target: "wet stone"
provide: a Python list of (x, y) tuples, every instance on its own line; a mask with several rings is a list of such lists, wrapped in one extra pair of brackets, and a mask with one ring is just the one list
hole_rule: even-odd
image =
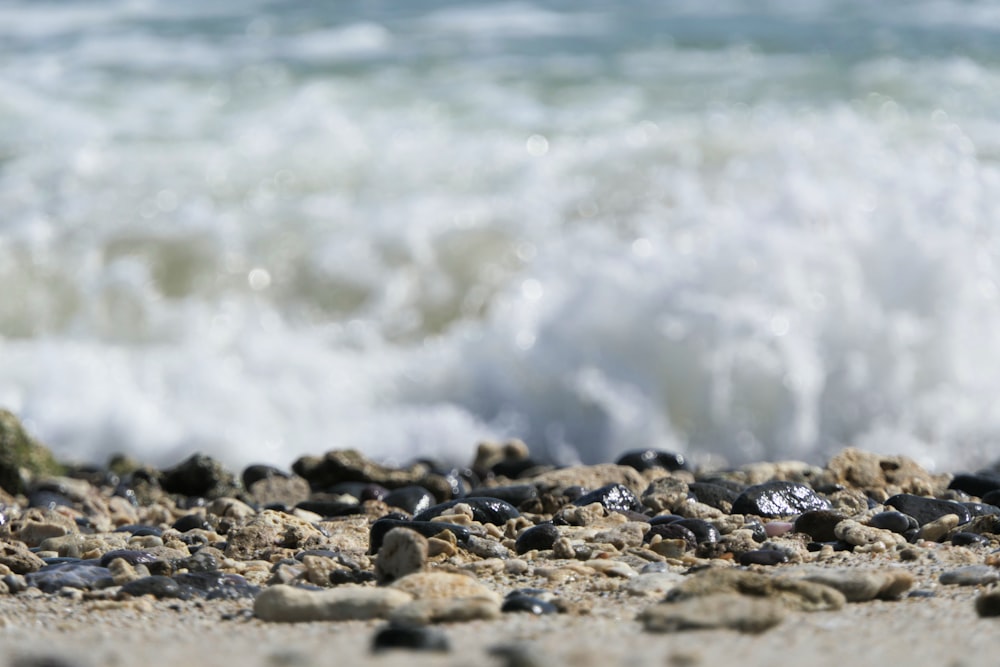
[(651, 469), (664, 469), (670, 471), (687, 470), (687, 463), (685, 457), (681, 454), (664, 450), (650, 449), (642, 449), (625, 452), (614, 462), (618, 465), (629, 466), (640, 472)]
[(363, 512), (362, 506), (357, 503), (331, 500), (306, 500), (297, 503), (295, 507), (318, 515), (326, 518), (355, 515)]
[(255, 464), (246, 467), (241, 474), (241, 478), (244, 488), (249, 489), (252, 485), (258, 481), (275, 477), (282, 478), (291, 478), (290, 474), (276, 467), (262, 464)]
[(890, 531), (899, 534), (906, 536), (909, 531), (916, 531), (919, 527), (916, 519), (908, 515), (898, 511), (885, 511), (873, 515), (868, 521), (869, 526)]
[(962, 491), (972, 496), (980, 497), (981, 498), (990, 492), (1000, 490), (1000, 475), (994, 474), (966, 474), (956, 474), (949, 484), (948, 488)]
[(157, 598), (184, 598), (188, 597), (182, 592), (180, 585), (170, 577), (162, 576), (148, 576), (131, 581), (121, 586), (120, 593), (126, 596), (137, 597), (145, 595), (151, 595)]
[(696, 548), (698, 543), (696, 535), (688, 528), (679, 524), (679, 522), (673, 522), (671, 523), (663, 523), (651, 525), (648, 531), (643, 535), (643, 542), (647, 544), (651, 542), (654, 537), (658, 536), (664, 540), (683, 540), (687, 545), (688, 550)]
[(121, 526), (115, 529), (115, 532), (125, 532), (137, 537), (150, 536), (154, 536), (158, 537), (162, 536), (163, 530), (156, 526), (140, 524), (133, 524), (131, 525)]
[(885, 505), (893, 507), (899, 511), (912, 517), (922, 526), (949, 514), (956, 514), (959, 518), (959, 525), (967, 523), (972, 519), (969, 509), (960, 503), (909, 494), (898, 494), (886, 500)]
[(372, 646), (372, 651), (377, 653), (389, 650), (399, 650), (441, 652), (450, 652), (450, 645), (445, 634), (439, 630), (430, 627), (396, 623), (390, 623), (377, 631), (373, 637)]
[(211, 530), (211, 525), (206, 520), (204, 515), (193, 513), (181, 517), (174, 522), (172, 528), (182, 533), (192, 530), (198, 529), (203, 530)]
[(106, 567), (114, 560), (120, 558), (124, 560), (131, 565), (145, 564), (152, 563), (158, 560), (157, 556), (151, 552), (140, 550), (112, 550), (104, 554), (100, 559), (99, 563), (101, 567)]
[(236, 574), (217, 572), (190, 572), (173, 575), (173, 579), (185, 594), (204, 598), (208, 600), (222, 599), (227, 600), (252, 598), (260, 593), (260, 587), (249, 583), (244, 577)]
[(520, 593), (513, 593), (506, 597), (501, 607), (502, 613), (509, 613), (513, 612), (526, 613), (537, 615), (541, 615), (558, 613), (559, 609), (553, 604), (535, 597)]
[(696, 539), (697, 545), (714, 544), (718, 542), (720, 538), (720, 532), (716, 527), (707, 521), (699, 519), (683, 518), (673, 524), (687, 529), (693, 533)]
[(518, 555), (523, 554), (533, 550), (545, 550), (552, 549), (553, 545), (560, 535), (559, 529), (551, 523), (545, 523), (534, 526), (523, 531), (517, 538), (515, 545), (515, 550)]
[(610, 484), (580, 496), (572, 504), (582, 507), (597, 502), (610, 511), (639, 511), (642, 506), (635, 494), (627, 487), (621, 484)]
[(953, 534), (950, 539), (952, 545), (957, 546), (986, 546), (990, 544), (990, 539), (980, 534), (960, 531)]
[(436, 501), (435, 497), (426, 489), (422, 487), (413, 485), (409, 485), (394, 490), (386, 494), (382, 500), (388, 505), (402, 510), (412, 515), (415, 515), (425, 511), (434, 505)]
[(946, 585), (973, 586), (995, 583), (1000, 580), (1000, 571), (996, 568), (986, 565), (971, 565), (944, 572), (940, 575), (939, 580), (941, 584)]
[(728, 513), (731, 509), (739, 494), (733, 490), (717, 484), (705, 482), (693, 482), (688, 485), (688, 491), (697, 501)]
[(465, 498), (480, 497), (490, 497), (499, 499), (509, 503), (515, 507), (519, 507), (523, 504), (538, 499), (538, 491), (534, 485), (526, 484), (517, 484), (498, 487), (475, 489), (466, 494)]
[(430, 521), (444, 514), (459, 504), (463, 504), (471, 508), (473, 520), (486, 524), (502, 526), (510, 519), (520, 517), (520, 512), (511, 504), (499, 499), (486, 497), (473, 497), (451, 500), (434, 506), (414, 516), (414, 521)]
[(969, 502), (960, 503), (968, 509), (972, 518), (974, 519), (981, 516), (989, 516), (1000, 515), (1000, 507), (992, 504)]
[(806, 511), (831, 509), (830, 501), (818, 494), (807, 485), (784, 481), (772, 481), (750, 487), (741, 493), (733, 504), (732, 514), (748, 514), (770, 518), (798, 515)]

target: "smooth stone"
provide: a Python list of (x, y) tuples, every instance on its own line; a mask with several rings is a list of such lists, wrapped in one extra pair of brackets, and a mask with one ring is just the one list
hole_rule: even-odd
[(359, 503), (336, 500), (303, 500), (295, 505), (296, 509), (302, 510), (313, 513), (325, 518), (329, 518), (354, 515), (363, 513), (363, 508)]
[(551, 523), (543, 523), (524, 530), (518, 536), (515, 543), (515, 551), (519, 555), (535, 550), (545, 550), (552, 549), (553, 545), (560, 535), (559, 529)]
[(672, 523), (690, 530), (694, 535), (698, 545), (713, 544), (717, 544), (721, 536), (719, 530), (712, 524), (707, 521), (701, 519), (687, 518), (683, 518)]
[(850, 518), (839, 523), (835, 529), (836, 538), (854, 546), (868, 546), (880, 543), (887, 547), (906, 544), (907, 540), (903, 536), (891, 531), (864, 525)]
[(393, 610), (389, 617), (391, 621), (409, 625), (426, 625), (436, 623), (466, 622), (480, 620), (496, 620), (502, 616), (500, 605), (496, 599), (480, 597), (460, 597), (456, 598), (431, 598), (414, 600)]
[(842, 593), (828, 586), (811, 582), (734, 568), (709, 568), (689, 576), (668, 594), (667, 601), (673, 601), (721, 593), (773, 598), (779, 600), (790, 609), (809, 611), (839, 610), (847, 602)]
[(687, 463), (685, 457), (679, 453), (664, 450), (650, 449), (641, 449), (624, 452), (615, 462), (616, 465), (630, 466), (640, 472), (652, 469), (664, 469), (670, 471), (687, 470)]
[(837, 539), (834, 530), (840, 522), (847, 518), (847, 516), (834, 510), (810, 510), (799, 515), (795, 520), (795, 533), (804, 533), (818, 542), (832, 542)]
[(439, 631), (431, 628), (420, 626), (416, 627), (391, 623), (376, 632), (372, 642), (372, 651), (377, 653), (388, 650), (401, 650), (439, 652), (450, 652), (450, 645), (445, 635)]
[(968, 532), (956, 532), (950, 537), (951, 544), (955, 546), (977, 546), (979, 545), (986, 546), (991, 543), (990, 539), (980, 534)]
[(788, 576), (798, 577), (803, 580), (828, 586), (842, 593), (848, 602), (858, 602), (876, 599), (890, 600), (897, 599), (913, 586), (914, 578), (909, 572), (899, 569), (868, 570), (859, 568), (817, 569), (807, 568), (804, 574), (792, 573)]
[(789, 558), (786, 552), (776, 549), (761, 549), (745, 552), (739, 555), (739, 563), (744, 566), (755, 565), (772, 566), (788, 562)]
[(400, 509), (412, 515), (418, 514), (425, 511), (434, 505), (436, 501), (434, 495), (424, 488), (416, 485), (408, 485), (388, 492), (382, 500), (389, 506)]
[(947, 489), (953, 489), (962, 491), (970, 495), (981, 498), (987, 494), (994, 491), (1000, 490), (1000, 475), (988, 474), (972, 474), (964, 473), (955, 475), (949, 484)]
[(651, 525), (648, 531), (643, 535), (643, 542), (647, 544), (651, 542), (654, 537), (658, 536), (663, 540), (682, 540), (687, 544), (687, 548), (692, 549), (697, 547), (697, 538), (692, 530), (676, 522)]
[(85, 590), (92, 590), (106, 588), (113, 585), (113, 578), (109, 569), (87, 561), (72, 562), (48, 565), (34, 572), (25, 575), (26, 585), (35, 587), (46, 593), (55, 593), (64, 588), (71, 588)]
[(417, 521), (383, 518), (372, 523), (369, 533), (369, 549), (368, 553), (373, 554), (377, 553), (381, 547), (385, 536), (388, 532), (396, 528), (407, 528), (415, 531), (426, 537), (431, 538), (445, 531), (452, 533), (458, 544), (465, 545), (470, 541), (471, 533), (469, 529), (459, 525), (441, 522), (425, 521)]
[(718, 484), (706, 482), (694, 482), (688, 484), (688, 491), (697, 501), (728, 513), (731, 511), (733, 504), (738, 497), (739, 493)]
[(969, 509), (971, 517), (974, 519), (983, 516), (1000, 515), (1000, 507), (993, 504), (970, 502), (961, 502), (962, 505)]
[(120, 558), (134, 566), (140, 564), (146, 564), (154, 562), (158, 560), (157, 556), (149, 551), (137, 550), (113, 550), (107, 552), (101, 556), (99, 563), (101, 567), (106, 567), (114, 560)]
[(831, 508), (831, 502), (806, 485), (785, 481), (773, 481), (752, 486), (743, 491), (733, 504), (732, 514), (749, 514), (769, 518), (776, 518), (797, 515), (810, 510), (826, 510)]
[(412, 530), (405, 528), (395, 528), (386, 534), (377, 555), (375, 567), (376, 580), (382, 584), (389, 583), (412, 573), (422, 570), (426, 564), (428, 556), (428, 541), (426, 537)]
[(127, 596), (136, 597), (147, 595), (151, 595), (157, 598), (184, 598), (188, 597), (183, 593), (179, 584), (171, 578), (166, 576), (147, 576), (126, 583), (120, 587), (120, 594)]
[(391, 584), (388, 588), (405, 592), (416, 599), (482, 598), (492, 600), (499, 606), (501, 600), (497, 594), (471, 576), (454, 573), (438, 571), (427, 571), (414, 573), (400, 579)]
[(919, 528), (917, 521), (913, 517), (898, 511), (886, 511), (875, 514), (867, 520), (867, 525), (877, 528), (886, 530), (903, 535), (912, 530)]
[(615, 483), (603, 486), (590, 492), (586, 493), (574, 500), (572, 504), (581, 507), (597, 502), (609, 511), (639, 511), (642, 506), (638, 498), (629, 488), (622, 484)]
[(291, 474), (276, 467), (270, 465), (260, 464), (253, 464), (245, 467), (241, 474), (241, 478), (244, 488), (248, 489), (259, 481), (275, 477), (282, 478), (290, 478)]
[(519, 517), (520, 513), (514, 506), (500, 499), (485, 497), (468, 497), (449, 501), (435, 505), (414, 516), (413, 521), (430, 521), (442, 515), (459, 504), (467, 505), (472, 511), (472, 519), (481, 523), (502, 526), (510, 519)]
[(225, 469), (221, 463), (210, 457), (202, 454), (195, 454), (175, 466), (162, 471), (160, 477), (160, 484), (164, 491), (190, 497), (215, 498), (235, 494), (238, 490), (234, 475)]
[(73, 500), (58, 492), (49, 490), (38, 490), (29, 494), (28, 499), (28, 506), (34, 508), (43, 508), (53, 510), (59, 507), (67, 507), (72, 508), (74, 504)]
[(643, 611), (639, 617), (646, 631), (654, 632), (676, 632), (688, 630), (731, 629), (746, 633), (761, 633), (777, 625), (788, 615), (786, 609), (780, 601), (734, 594), (715, 593), (710, 595), (673, 602), (658, 604)]
[(516, 594), (507, 595), (501, 607), (501, 612), (506, 613), (527, 613), (535, 615), (541, 615), (558, 613), (558, 607), (550, 602), (528, 595), (520, 594)]
[(125, 532), (129, 533), (134, 537), (154, 536), (158, 537), (162, 536), (162, 529), (156, 526), (141, 524), (133, 524), (131, 525), (121, 526), (115, 529), (115, 532)]
[(769, 539), (771, 538), (780, 536), (790, 532), (794, 529), (794, 522), (778, 521), (772, 521), (765, 524), (765, 533)]
[(265, 588), (254, 600), (254, 615), (264, 621), (289, 622), (367, 620), (386, 617), (395, 609), (414, 600), (412, 595), (396, 588), (339, 588), (313, 591), (282, 584)]
[(944, 585), (954, 585), (967, 586), (991, 584), (1000, 581), (1000, 571), (996, 568), (986, 565), (971, 565), (947, 571), (939, 575), (939, 582)]
[(992, 491), (982, 496), (981, 499), (983, 503), (996, 506), (1000, 506), (1000, 490), (995, 490), (997, 491)]
[(193, 513), (179, 518), (172, 524), (172, 528), (182, 533), (197, 529), (204, 530), (211, 530), (212, 526), (206, 519), (204, 515)]
[(538, 492), (536, 486), (529, 484), (518, 484), (498, 487), (484, 488), (478, 488), (468, 492), (465, 497), (469, 498), (476, 497), (487, 497), (496, 498), (507, 502), (516, 507), (520, 506), (524, 503), (538, 499)]
[(951, 531), (960, 524), (960, 517), (954, 514), (946, 514), (934, 520), (924, 524), (920, 529), (918, 533), (919, 537), (925, 540), (936, 542), (942, 541), (947, 535)]
[(893, 507), (903, 513), (912, 517), (922, 526), (943, 516), (953, 513), (959, 517), (959, 525), (967, 523), (972, 519), (968, 508), (957, 502), (908, 494), (898, 494), (886, 500), (884, 504)]
[(231, 600), (256, 597), (260, 592), (260, 587), (250, 583), (242, 576), (237, 574), (218, 572), (190, 572), (172, 575), (185, 594), (212, 600), (222, 599)]
[(975, 602), (975, 609), (980, 617), (996, 617), (1000, 616), (1000, 590), (994, 590), (983, 594), (978, 597)]

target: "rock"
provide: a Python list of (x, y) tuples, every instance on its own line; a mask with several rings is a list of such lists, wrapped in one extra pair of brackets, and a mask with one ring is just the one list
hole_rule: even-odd
[(892, 600), (897, 599), (913, 586), (914, 578), (909, 572), (899, 569), (868, 570), (858, 568), (818, 569), (806, 568), (803, 574), (793, 572), (789, 576), (831, 587), (842, 593), (848, 602), (858, 602), (876, 599)]
[(552, 549), (554, 542), (559, 538), (560, 534), (559, 529), (551, 523), (543, 523), (524, 530), (518, 536), (515, 543), (515, 550), (518, 555), (526, 553), (533, 550), (545, 550)]
[(854, 546), (868, 546), (882, 543), (886, 548), (897, 545), (904, 545), (908, 541), (901, 535), (891, 531), (867, 526), (851, 519), (847, 519), (836, 525), (835, 534), (838, 539)]
[(673, 472), (674, 471), (687, 469), (687, 462), (683, 455), (675, 452), (653, 449), (643, 449), (639, 450), (632, 450), (624, 453), (615, 461), (615, 465), (629, 466), (641, 472), (652, 469), (662, 469)]
[(108, 567), (111, 562), (116, 559), (121, 559), (133, 566), (140, 564), (147, 564), (157, 561), (157, 556), (149, 551), (125, 549), (117, 549), (109, 551), (102, 555), (99, 561), (100, 566), (104, 567)]
[[(295, 507), (298, 503), (308, 500), (310, 496), (310, 488), (308, 482), (301, 477), (290, 475), (270, 475), (253, 482), (245, 487), (248, 493), (255, 503), (261, 506), (280, 505), (287, 507)], [(243, 477), (246, 478), (246, 470)]]
[(786, 481), (772, 481), (750, 487), (741, 493), (733, 504), (732, 514), (749, 514), (762, 517), (774, 518), (798, 515), (806, 511), (830, 509), (830, 502), (805, 485)]
[(49, 450), (29, 436), (16, 416), (7, 410), (0, 409), (0, 487), (12, 494), (27, 493), (30, 478), (46, 475), (61, 475), (64, 471), (64, 467), (58, 463)]
[(233, 600), (247, 598), (255, 598), (260, 592), (260, 588), (249, 583), (245, 578), (240, 575), (220, 572), (189, 572), (176, 574), (172, 578), (179, 586), (184, 597), (202, 597), (208, 600)]
[(925, 524), (920, 528), (918, 533), (920, 538), (929, 541), (937, 542), (941, 541), (954, 529), (959, 525), (960, 519), (956, 514), (947, 514)]
[(647, 609), (638, 617), (648, 632), (674, 632), (701, 629), (730, 629), (748, 633), (761, 633), (777, 625), (787, 616), (786, 608), (780, 601), (734, 594), (716, 593), (671, 603), (662, 603)]
[(68, 517), (54, 510), (38, 508), (30, 508), (14, 518), (9, 519), (6, 525), (0, 526), (0, 539), (5, 539), (23, 542), (29, 547), (38, 547), (45, 539), (79, 533), (76, 523)]
[(265, 510), (253, 517), (246, 523), (230, 531), (227, 538), (226, 556), (240, 560), (265, 559), (270, 552), (277, 548), (306, 549), (318, 547), (325, 543), (326, 539), (321, 531), (306, 521), (283, 513), (270, 510)]
[(919, 529), (916, 519), (906, 514), (896, 511), (886, 511), (875, 514), (868, 519), (867, 524), (873, 527), (890, 531), (904, 536), (908, 541), (912, 542), (915, 538)]
[(959, 517), (959, 524), (966, 524), (972, 519), (968, 508), (956, 502), (908, 494), (898, 494), (886, 499), (885, 505), (891, 506), (899, 511), (912, 517), (922, 526), (943, 516), (953, 513)]
[[(631, 595), (662, 598), (684, 580), (683, 575), (671, 572), (648, 572), (644, 569), (642, 573), (628, 581), (623, 589)], [(651, 565), (665, 565), (665, 563), (655, 563)]]
[(88, 590), (95, 590), (109, 587), (114, 584), (111, 572), (106, 568), (91, 564), (85, 561), (76, 561), (48, 565), (32, 573), (25, 575), (25, 581), (28, 586), (35, 587), (45, 593), (56, 593), (65, 588)]
[(958, 474), (953, 477), (947, 488), (962, 491), (972, 496), (981, 498), (990, 492), (1000, 490), (1000, 475), (992, 473), (987, 474)]
[(846, 600), (842, 593), (828, 586), (750, 571), (728, 568), (711, 568), (691, 575), (668, 594), (667, 602), (716, 594), (737, 594), (755, 597), (773, 598), (780, 601), (790, 609), (809, 611), (839, 610), (845, 604)]
[(648, 544), (658, 537), (662, 540), (684, 540), (687, 549), (695, 549), (698, 544), (697, 538), (693, 532), (688, 528), (679, 524), (679, 522), (665, 523), (651, 524), (648, 530), (643, 537), (643, 542)]
[(837, 539), (835, 532), (836, 525), (849, 517), (841, 513), (831, 510), (811, 510), (801, 514), (796, 518), (794, 526), (795, 532), (805, 533), (818, 542), (831, 542)]
[(368, 553), (373, 554), (380, 550), (385, 536), (388, 532), (396, 528), (406, 528), (417, 532), (426, 537), (431, 538), (445, 532), (451, 533), (454, 537), (457, 544), (464, 545), (468, 544), (471, 536), (470, 530), (462, 526), (443, 522), (417, 521), (384, 518), (376, 521), (371, 525), (369, 536), (369, 548)]
[(432, 473), (427, 465), (420, 463), (403, 468), (397, 468), (386, 466), (373, 462), (358, 451), (347, 449), (327, 452), (323, 457), (301, 457), (292, 466), (294, 472), (307, 480), (313, 488), (324, 489), (342, 482), (361, 482), (372, 483), (391, 489), (414, 485), (421, 486), (431, 491), (440, 501), (452, 497), (452, 486), (442, 475)]
[(646, 478), (632, 467), (612, 464), (599, 464), (588, 466), (577, 466), (549, 471), (522, 481), (533, 484), (541, 492), (551, 492), (573, 486), (594, 489), (611, 484), (622, 484), (635, 494), (640, 495), (648, 485)]
[(993, 567), (986, 565), (971, 565), (947, 571), (941, 574), (939, 578), (940, 583), (944, 585), (954, 585), (967, 586), (991, 584), (1000, 581), (1000, 571)]
[(145, 595), (151, 595), (159, 599), (168, 598), (185, 598), (178, 583), (168, 576), (146, 576), (121, 585), (120, 596), (137, 597)]
[(195, 454), (175, 466), (160, 472), (160, 485), (164, 491), (191, 497), (200, 497), (212, 499), (225, 496), (231, 496), (239, 491), (234, 475), (225, 469), (221, 463), (203, 454)]
[(500, 605), (500, 597), (490, 589), (480, 583), (472, 577), (460, 574), (438, 571), (416, 572), (391, 583), (390, 588), (405, 592), (416, 599), (484, 598)]
[(528, 484), (517, 484), (505, 486), (473, 489), (465, 495), (466, 498), (481, 497), (487, 497), (499, 499), (509, 503), (514, 506), (520, 508), (521, 505), (538, 499), (538, 493), (535, 486)]
[(501, 607), (495, 599), (480, 597), (459, 597), (457, 598), (437, 598), (419, 599), (401, 606), (393, 611), (390, 616), (391, 621), (408, 625), (426, 625), (434, 623), (466, 622), (477, 620), (495, 620), (501, 617)]
[(789, 558), (787, 553), (778, 549), (759, 549), (741, 553), (739, 556), (739, 563), (744, 566), (755, 565), (772, 566), (788, 562)]
[(969, 532), (960, 531), (951, 535), (950, 540), (951, 544), (955, 546), (988, 546), (990, 543), (990, 539), (980, 534)]
[(386, 494), (383, 500), (388, 506), (398, 508), (412, 515), (416, 515), (429, 509), (436, 503), (435, 496), (422, 486), (409, 485), (394, 490)]
[(415, 651), (446, 652), (450, 651), (450, 646), (446, 636), (440, 631), (425, 627), (404, 625), (396, 623), (391, 623), (376, 632), (372, 644), (372, 651), (376, 653), (388, 650), (399, 649)]
[(558, 607), (550, 602), (526, 594), (514, 592), (506, 597), (501, 608), (501, 612), (506, 613), (526, 613), (536, 615), (541, 615), (558, 613)]
[(641, 510), (641, 504), (635, 494), (622, 484), (609, 484), (581, 496), (573, 501), (574, 505), (582, 507), (596, 502), (609, 511), (618, 511), (633, 512)]
[(471, 510), (473, 520), (486, 524), (502, 526), (509, 520), (520, 516), (520, 512), (510, 504), (502, 500), (486, 497), (474, 497), (457, 499), (435, 505), (414, 516), (413, 521), (430, 521), (438, 517), (450, 513), (447, 511), (453, 509), (460, 505), (468, 506)]
[(689, 500), (689, 485), (683, 480), (672, 477), (662, 477), (655, 480), (646, 487), (641, 496), (642, 504), (657, 513), (666, 512), (673, 512), (687, 504)]
[(963, 526), (963, 530), (969, 532), (984, 535), (995, 535), (1000, 536), (1000, 516), (996, 515), (984, 515), (975, 518)]
[(375, 573), (377, 581), (382, 584), (389, 583), (412, 573), (422, 570), (427, 562), (428, 554), (428, 542), (427, 538), (414, 531), (404, 528), (396, 528), (386, 534), (376, 560)]
[(732, 511), (732, 506), (739, 494), (739, 493), (718, 484), (703, 482), (693, 482), (688, 485), (688, 491), (697, 501), (728, 513)]
[(15, 541), (16, 542), (4, 542), (0, 543), (0, 565), (6, 566), (12, 572), (16, 574), (25, 574), (34, 572), (45, 566), (45, 562), (29, 550), (23, 543)]
[(254, 615), (263, 621), (288, 622), (367, 620), (386, 617), (395, 609), (412, 601), (413, 596), (401, 590), (392, 588), (340, 588), (318, 591), (313, 591), (280, 584), (267, 588), (257, 596), (254, 602)]
[(831, 458), (827, 465), (826, 469), (831, 477), (830, 483), (859, 488), (864, 491), (870, 490), (887, 492), (891, 495), (895, 493), (903, 493), (925, 495), (934, 495), (943, 490), (949, 479), (948, 475), (932, 475), (911, 459), (903, 456), (887, 456), (866, 452), (852, 448), (848, 448)]
[(1000, 590), (993, 590), (979, 596), (975, 602), (975, 607), (977, 612), (980, 617), (995, 617), (1000, 616)]

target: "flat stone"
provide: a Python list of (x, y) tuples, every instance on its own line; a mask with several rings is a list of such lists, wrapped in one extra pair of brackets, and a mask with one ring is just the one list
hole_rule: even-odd
[(906, 544), (906, 539), (901, 535), (892, 531), (865, 525), (853, 520), (849, 519), (841, 522), (835, 527), (835, 536), (848, 544), (856, 546), (869, 546), (880, 542), (887, 547)]
[(766, 598), (758, 598), (735, 594), (716, 593), (708, 595), (674, 602), (662, 603), (646, 609), (639, 618), (648, 632), (674, 632), (701, 629), (731, 629), (746, 633), (761, 633), (777, 625), (787, 616), (786, 608), (780, 601)]
[(986, 565), (971, 565), (947, 571), (941, 574), (939, 578), (940, 583), (946, 585), (958, 585), (963, 586), (991, 584), (1000, 581), (1000, 571), (996, 568)]
[(947, 514), (925, 524), (919, 530), (919, 536), (923, 539), (930, 541), (937, 542), (942, 541), (948, 534), (951, 531), (959, 525), (960, 521), (960, 516), (953, 514)]
[(455, 573), (434, 571), (414, 573), (404, 577), (391, 584), (390, 588), (405, 592), (416, 599), (484, 598), (494, 600), (498, 606), (502, 600), (499, 595), (479, 582), (473, 577)]
[(912, 517), (922, 526), (943, 516), (950, 514), (956, 514), (959, 518), (959, 524), (964, 524), (970, 522), (971, 514), (968, 508), (956, 502), (903, 493), (892, 496), (885, 501), (885, 505), (893, 507), (899, 511)]
[[(801, 579), (831, 587), (842, 593), (848, 602), (858, 602), (876, 599), (895, 600), (912, 587), (915, 578), (905, 570), (886, 569), (878, 570), (866, 570), (858, 568), (818, 569), (814, 571), (808, 569)], [(792, 573), (793, 577), (799, 575)]]
[(426, 625), (435, 623), (464, 622), (479, 620), (496, 620), (502, 616), (500, 604), (494, 598), (474, 597), (463, 597), (461, 598), (432, 598), (415, 600), (397, 608), (390, 614), (390, 620), (394, 622), (415, 625)]
[(387, 588), (343, 587), (328, 590), (314, 591), (281, 584), (269, 587), (259, 594), (254, 602), (254, 615), (263, 621), (288, 622), (364, 620), (388, 617), (393, 610), (414, 600), (412, 595), (399, 589)]
[(733, 504), (732, 514), (749, 514), (762, 517), (774, 518), (798, 515), (806, 511), (831, 509), (830, 501), (818, 494), (811, 488), (803, 484), (785, 481), (774, 481), (752, 486), (742, 492)]
[(668, 601), (685, 599), (717, 594), (737, 594), (755, 597), (773, 598), (781, 602), (790, 609), (806, 611), (820, 611), (841, 609), (847, 600), (842, 593), (832, 587), (811, 582), (732, 568), (711, 568), (691, 575), (668, 594)]

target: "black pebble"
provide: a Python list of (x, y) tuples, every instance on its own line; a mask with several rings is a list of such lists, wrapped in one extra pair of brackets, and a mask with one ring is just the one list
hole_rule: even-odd
[(261, 480), (274, 477), (285, 478), (291, 477), (290, 474), (273, 466), (260, 464), (256, 464), (249, 466), (243, 470), (241, 477), (244, 488), (248, 489), (255, 483)]
[(203, 515), (197, 514), (188, 514), (176, 520), (172, 526), (176, 530), (182, 533), (195, 529), (211, 530), (212, 528)]
[(183, 597), (197, 596), (210, 600), (224, 599), (229, 600), (255, 597), (260, 591), (260, 587), (250, 584), (243, 576), (219, 572), (189, 572), (175, 575), (173, 579), (179, 587)]
[(31, 493), (28, 497), (28, 506), (34, 508), (54, 509), (57, 507), (73, 507), (73, 501), (60, 493), (48, 490), (39, 490)]
[(972, 496), (982, 497), (991, 492), (1000, 490), (1000, 475), (982, 474), (957, 474), (949, 484), (948, 488), (962, 491)]
[(767, 540), (767, 536), (765, 526), (760, 522), (752, 519), (742, 526), (741, 529), (752, 531), (752, 539), (756, 542), (761, 543)]
[(158, 560), (157, 556), (149, 552), (140, 550), (114, 550), (104, 553), (98, 562), (101, 567), (106, 567), (114, 560), (120, 558), (124, 560), (131, 565), (144, 564), (148, 564)]
[(520, 477), (525, 473), (539, 466), (538, 462), (530, 458), (519, 459), (500, 461), (491, 467), (490, 471), (494, 476), (503, 477), (510, 479), (516, 479)]
[(918, 528), (918, 524), (915, 518), (901, 512), (895, 511), (886, 511), (875, 514), (868, 521), (869, 526), (890, 531), (899, 534), (905, 534)]
[(297, 503), (296, 508), (314, 513), (324, 517), (334, 517), (355, 515), (363, 512), (363, 508), (360, 504), (347, 502), (324, 500), (307, 500)]
[(580, 496), (572, 503), (577, 506), (584, 506), (594, 503), (599, 503), (609, 511), (638, 511), (643, 506), (633, 492), (622, 484), (610, 484)]
[(763, 517), (774, 518), (801, 514), (806, 511), (830, 509), (831, 505), (828, 499), (821, 496), (808, 486), (788, 481), (773, 481), (749, 487), (741, 493), (733, 504), (732, 514), (749, 514)]
[(681, 525), (680, 522), (653, 524), (645, 534), (643, 539), (644, 543), (649, 543), (656, 535), (660, 535), (664, 540), (673, 539), (683, 539), (687, 544), (689, 549), (695, 549), (697, 546), (697, 539), (694, 533), (689, 529)]
[(739, 557), (739, 563), (744, 566), (753, 564), (760, 565), (771, 566), (787, 562), (788, 560), (788, 555), (782, 551), (774, 549), (760, 549), (742, 553)]
[(956, 502), (908, 494), (898, 494), (886, 500), (884, 504), (892, 507), (912, 517), (922, 526), (950, 513), (958, 515), (960, 525), (970, 522), (971, 516), (969, 509), (960, 503)]
[(427, 537), (432, 537), (446, 530), (454, 534), (459, 544), (468, 543), (471, 533), (468, 528), (443, 522), (417, 521), (381, 518), (371, 525), (369, 538), (370, 542), (369, 553), (374, 555), (380, 549), (385, 535), (391, 530), (398, 527), (409, 528)]
[(673, 524), (679, 526), (686, 528), (694, 534), (698, 545), (710, 544), (714, 544), (718, 542), (720, 538), (720, 534), (717, 528), (712, 524), (705, 520), (690, 518), (683, 518)]
[(121, 593), (136, 597), (146, 595), (152, 595), (158, 598), (186, 598), (179, 584), (170, 577), (154, 575), (138, 579), (127, 583), (121, 586)]
[(514, 612), (522, 612), (540, 615), (558, 613), (558, 607), (551, 603), (538, 598), (523, 594), (516, 593), (507, 596), (500, 610), (505, 613)]
[(121, 526), (115, 529), (115, 532), (127, 532), (134, 536), (152, 536), (161, 537), (163, 530), (156, 526), (140, 524), (132, 524), (130, 525)]
[(433, 494), (423, 487), (415, 485), (409, 485), (392, 490), (385, 495), (383, 500), (387, 505), (403, 510), (412, 515), (418, 514), (428, 509), (435, 504), (436, 500)]
[(969, 502), (960, 503), (968, 509), (972, 518), (991, 515), (1000, 515), (1000, 507), (992, 504)]
[(488, 523), (500, 526), (504, 525), (509, 519), (519, 517), (520, 513), (513, 505), (497, 498), (483, 497), (471, 497), (447, 501), (431, 507), (413, 517), (413, 521), (429, 521), (445, 513), (459, 503), (466, 504), (471, 508), (474, 520), (484, 524)]
[(648, 449), (634, 450), (624, 453), (614, 462), (618, 465), (628, 466), (640, 471), (652, 469), (665, 469), (669, 471), (686, 470), (687, 464), (685, 457), (681, 454), (664, 450)]
[(1000, 506), (1000, 490), (996, 491), (992, 491), (986, 494), (981, 497), (982, 502), (985, 504)]
[(515, 545), (515, 552), (520, 555), (533, 550), (544, 550), (551, 549), (554, 543), (559, 537), (560, 533), (558, 528), (554, 525), (550, 523), (543, 523), (524, 530), (517, 538)]
[(951, 544), (958, 546), (986, 545), (990, 545), (990, 540), (984, 536), (976, 533), (966, 532), (960, 532), (962, 531), (954, 533), (951, 537)]
[(689, 493), (696, 501), (723, 511), (730, 511), (739, 494), (738, 493), (718, 484), (703, 482), (693, 482), (687, 485)]
[(831, 542), (836, 540), (834, 529), (836, 525), (847, 518), (844, 514), (831, 510), (811, 510), (801, 514), (794, 522), (794, 532), (807, 534), (817, 542)]
[(474, 489), (466, 494), (467, 498), (478, 497), (490, 497), (500, 499), (505, 501), (518, 508), (522, 504), (538, 498), (538, 493), (536, 487), (530, 484), (519, 484), (499, 487)]
[(373, 638), (372, 647), (373, 652), (395, 649), (421, 651), (450, 652), (450, 645), (446, 636), (440, 631), (434, 628), (391, 623), (378, 631)]

